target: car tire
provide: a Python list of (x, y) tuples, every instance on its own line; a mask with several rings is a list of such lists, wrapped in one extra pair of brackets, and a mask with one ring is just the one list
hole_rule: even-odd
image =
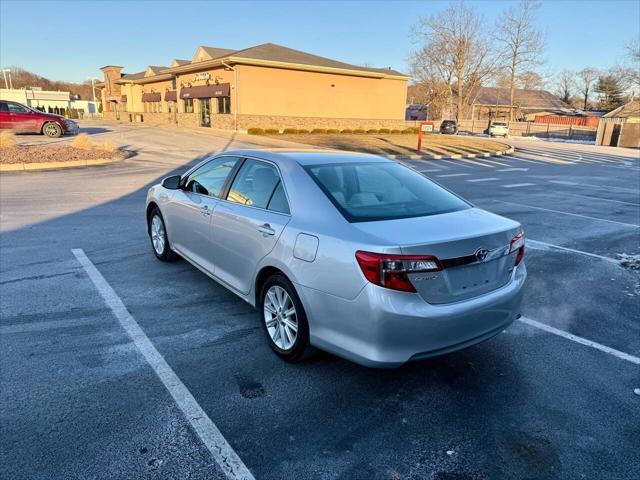
[(54, 122), (46, 122), (42, 128), (42, 133), (46, 136), (52, 138), (59, 138), (63, 132), (61, 126)]
[[(278, 356), (286, 361), (294, 363), (308, 359), (315, 353), (315, 349), (311, 346), (309, 338), (309, 326), (306, 314), (294, 286), (283, 274), (278, 273), (270, 276), (263, 284), (259, 296), (258, 309), (260, 320), (271, 348)], [(293, 314), (285, 315), (292, 308), (294, 309)], [(291, 342), (291, 336), (295, 332), (295, 338)], [(295, 329), (290, 325), (295, 323)], [(287, 296), (282, 296), (283, 291)]]
[(155, 255), (160, 261), (167, 262), (175, 261), (180, 257), (171, 249), (166, 230), (164, 219), (158, 207), (154, 208), (149, 216), (148, 223), (148, 233), (150, 238), (152, 249)]

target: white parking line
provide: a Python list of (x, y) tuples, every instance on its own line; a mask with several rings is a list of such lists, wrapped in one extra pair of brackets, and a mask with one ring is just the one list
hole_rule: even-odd
[(440, 178), (449, 177), (466, 176), (471, 175), (468, 173), (456, 173), (452, 174), (436, 175)]
[(166, 388), (194, 430), (225, 474), (226, 478), (231, 479), (255, 480), (251, 473), (189, 391), (151, 342), (144, 332), (129, 312), (121, 299), (86, 255), (82, 249), (73, 249), (72, 252), (84, 269), (107, 305)]
[(492, 201), (501, 203), (514, 205), (521, 206), (533, 209), (551, 212), (571, 216), (604, 222), (611, 223), (634, 228), (640, 228), (640, 225), (621, 222), (595, 217), (579, 214), (567, 212), (551, 209), (513, 202), (511, 202), (493, 199)]
[(503, 169), (499, 169), (496, 171), (503, 172), (507, 172), (518, 171), (525, 172), (529, 170), (529, 168), (505, 168)]
[(598, 343), (542, 323), (526, 317), (522, 317), (518, 320), (530, 326), (531, 326), (586, 346), (588, 346), (621, 359), (635, 364), (640, 365), (640, 358)]
[(549, 180), (549, 183), (551, 183), (563, 185), (572, 185), (570, 186), (580, 185), (576, 182), (569, 181), (555, 180)]
[(569, 252), (591, 257), (595, 258), (619, 265), (620, 265), (620, 262), (610, 257), (600, 255), (575, 249), (570, 248), (531, 239), (528, 238), (525, 245), (536, 250), (543, 250), (556, 249)]
[(504, 188), (513, 188), (529, 186), (533, 186), (536, 184), (532, 183), (518, 183), (520, 184), (516, 184), (500, 185)]
[(487, 178), (471, 179), (465, 180), (468, 182), (479, 182), (494, 181), (499, 180), (499, 178), (493, 177), (489, 178)]

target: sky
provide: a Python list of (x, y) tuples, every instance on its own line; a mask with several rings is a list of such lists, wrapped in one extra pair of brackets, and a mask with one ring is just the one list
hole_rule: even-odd
[[(91, 76), (102, 77), (99, 68), (110, 63), (120, 65), (129, 73), (145, 70), (148, 65), (168, 65), (173, 58), (191, 59), (199, 45), (239, 49), (269, 42), (350, 63), (393, 69), (409, 73), (408, 58), (417, 45), (411, 39), (412, 28), (420, 18), (446, 8), (448, 1), (259, 1), (255, 2), (101, 1), (28, 1), (0, 0), (0, 67), (18, 66), (53, 80), (81, 82)], [(544, 0), (537, 14), (538, 27), (545, 33), (547, 64), (541, 69), (547, 77), (564, 69), (580, 69), (587, 66), (606, 68), (624, 60), (625, 45), (640, 35), (640, 2), (636, 0), (588, 0), (564, 1)], [(508, 0), (467, 0), (483, 15), (487, 28), (491, 29), (499, 13), (514, 2)]]

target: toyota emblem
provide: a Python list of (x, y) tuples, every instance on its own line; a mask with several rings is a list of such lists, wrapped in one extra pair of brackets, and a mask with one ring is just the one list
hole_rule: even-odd
[(485, 248), (481, 247), (476, 250), (475, 255), (476, 259), (480, 262), (484, 261), (489, 253), (489, 252), (490, 251)]

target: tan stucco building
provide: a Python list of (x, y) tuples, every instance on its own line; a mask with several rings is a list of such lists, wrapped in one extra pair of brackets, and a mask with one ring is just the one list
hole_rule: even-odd
[(103, 66), (104, 82), (97, 85), (101, 90), (105, 117), (125, 122), (163, 123), (194, 127), (245, 130), (251, 128), (336, 128), (403, 128), (408, 76), (392, 70), (356, 66), (273, 44), (265, 44), (241, 50), (233, 50), (200, 46), (191, 60), (174, 59), (170, 66), (149, 66), (146, 71), (132, 74), (123, 74), (120, 66)]

